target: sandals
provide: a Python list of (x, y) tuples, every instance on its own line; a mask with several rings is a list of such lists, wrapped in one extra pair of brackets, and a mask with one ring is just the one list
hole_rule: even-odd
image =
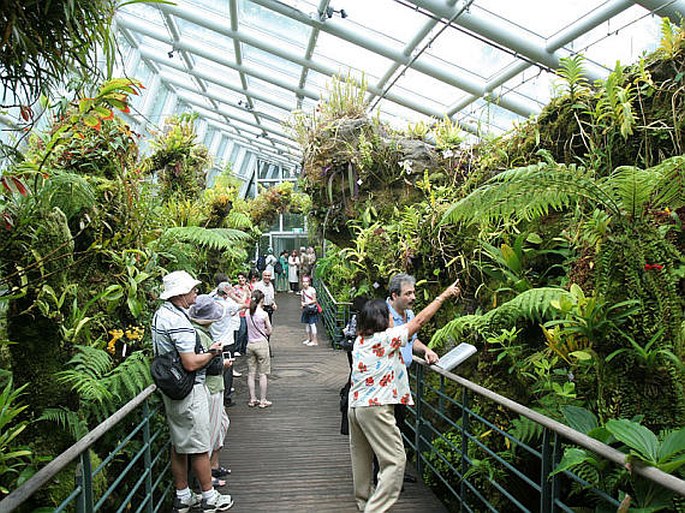
[(221, 478), (227, 476), (231, 474), (231, 470), (222, 466), (217, 467), (219, 468), (213, 468), (211, 472), (212, 472), (212, 476), (216, 478)]
[(247, 404), (250, 408), (258, 406), (260, 403), (259, 401), (255, 400), (250, 400)]
[(215, 488), (222, 487), (226, 485), (226, 480), (214, 477), (212, 479), (212, 486)]
[(271, 401), (265, 400), (263, 400), (259, 402), (259, 408), (265, 408), (269, 407), (273, 404)]

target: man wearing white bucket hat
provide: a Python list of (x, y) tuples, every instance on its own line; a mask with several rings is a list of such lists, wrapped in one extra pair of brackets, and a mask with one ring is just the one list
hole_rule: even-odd
[[(173, 503), (173, 513), (188, 513), (191, 508), (200, 507), (202, 511), (211, 513), (225, 511), (233, 506), (231, 495), (222, 495), (213, 488), (209, 454), (211, 448), (208, 401), (208, 392), (205, 386), (205, 368), (214, 356), (221, 351), (221, 343), (213, 343), (207, 352), (203, 352), (202, 346), (198, 342), (198, 335), (191, 323), (186, 311), (196, 300), (198, 292), (197, 287), (201, 283), (185, 271), (174, 271), (163, 277), (164, 290), (159, 297), (165, 301), (155, 313), (152, 324), (152, 341), (157, 355), (177, 350), (184, 368), (189, 372), (196, 372), (195, 385), (188, 396), (179, 400), (173, 400), (162, 394), (172, 443), (171, 466), (176, 492)], [(188, 460), (202, 488), (202, 495), (192, 493), (188, 484)]]

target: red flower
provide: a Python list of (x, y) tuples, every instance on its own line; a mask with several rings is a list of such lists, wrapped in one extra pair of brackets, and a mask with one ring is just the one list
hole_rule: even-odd
[(383, 376), (378, 384), (382, 387), (384, 387), (394, 380), (394, 372), (390, 372), (390, 373)]
[(373, 398), (368, 400), (368, 406), (379, 406), (380, 404), (377, 398)]
[(360, 345), (364, 345), (364, 341), (365, 342), (363, 335), (362, 337), (360, 337), (359, 343)]
[(382, 357), (385, 353), (385, 349), (382, 347), (380, 343), (378, 343), (371, 347), (373, 352), (377, 357)]
[(353, 394), (353, 400), (358, 400), (359, 392), (357, 391), (356, 390)]
[(398, 394), (398, 392), (397, 388), (394, 388), (393, 391), (393, 398), (397, 398)]
[(647, 263), (649, 264), (645, 264), (644, 268), (646, 271), (651, 270), (657, 270), (659, 271), (663, 269), (664, 267), (663, 265), (659, 264), (651, 264)]
[(368, 369), (366, 365), (362, 362), (359, 362), (358, 366), (358, 370), (363, 373), (364, 371), (365, 373)]
[(400, 403), (403, 404), (409, 404), (410, 400), (410, 394), (406, 394), (400, 399)]
[(390, 344), (393, 349), (397, 349), (397, 348), (401, 347), (401, 339), (398, 337), (396, 337), (392, 339)]
[(373, 377), (368, 377), (365, 381), (366, 386), (369, 387), (374, 385), (375, 381)]

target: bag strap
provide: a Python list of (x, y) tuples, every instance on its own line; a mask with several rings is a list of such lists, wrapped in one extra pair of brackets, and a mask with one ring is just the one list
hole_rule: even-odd
[(258, 328), (256, 324), (252, 315), (250, 315), (250, 318), (253, 325), (256, 330), (268, 341), (270, 340), (270, 337), (265, 334), (264, 333), (261, 329)]

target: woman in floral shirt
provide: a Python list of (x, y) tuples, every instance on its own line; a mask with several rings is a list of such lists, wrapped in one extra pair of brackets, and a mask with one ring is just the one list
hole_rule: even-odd
[[(361, 310), (358, 320), (358, 334), (352, 354), (353, 362), (349, 400), (349, 418), (350, 442), (355, 500), (360, 511), (378, 513), (387, 511), (397, 500), (401, 490), (406, 460), (401, 434), (395, 422), (394, 404), (413, 404), (408, 381), (407, 370), (399, 349), (435, 314), (446, 299), (458, 296), (460, 292), (457, 280), (409, 322), (396, 328), (392, 327), (387, 303), (380, 299), (367, 302)], [(373, 492), (372, 462), (374, 453), (379, 462), (378, 484)]]

